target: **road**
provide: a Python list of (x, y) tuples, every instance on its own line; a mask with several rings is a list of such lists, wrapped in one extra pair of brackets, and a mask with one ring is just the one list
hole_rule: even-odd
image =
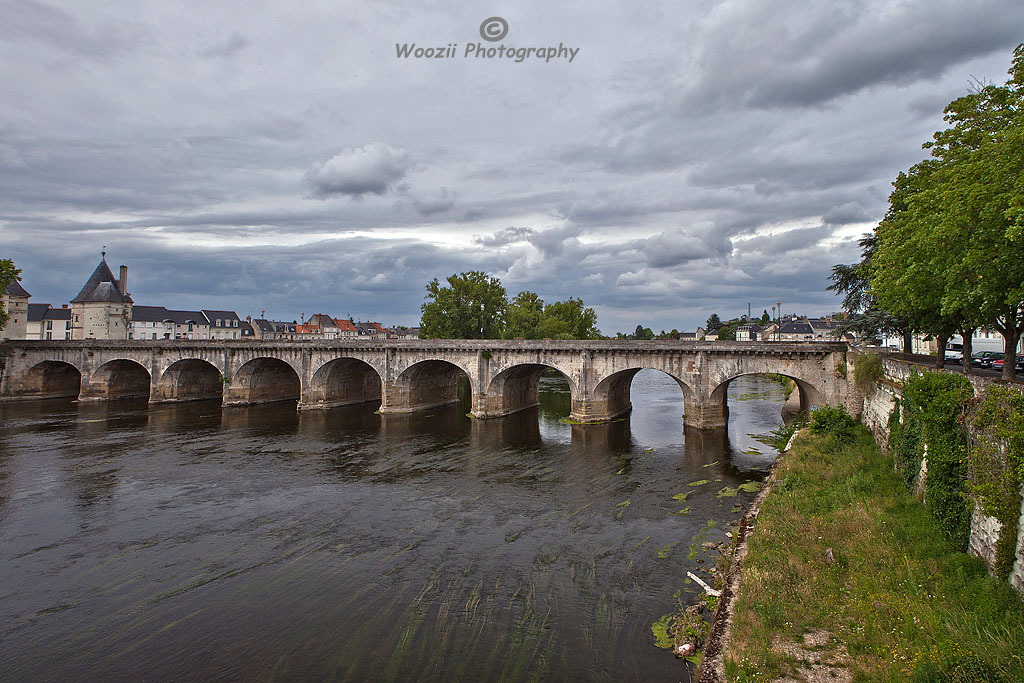
[[(895, 353), (889, 353), (889, 357), (900, 359), (909, 362), (933, 368), (935, 367), (935, 357), (930, 355)], [(974, 367), (973, 372), (974, 375), (996, 378), (1001, 378), (1002, 374), (1001, 371)], [(961, 365), (952, 363), (947, 361), (945, 365), (945, 369), (956, 372), (963, 373), (964, 369)], [(1016, 379), (1014, 381), (1018, 383), (1024, 383), (1024, 373), (1018, 370)]]

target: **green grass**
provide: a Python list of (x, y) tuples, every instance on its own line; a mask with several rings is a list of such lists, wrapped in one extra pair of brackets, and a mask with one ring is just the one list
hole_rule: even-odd
[[(822, 629), (831, 633), (833, 651), (849, 654), (842, 665), (849, 668), (854, 681), (1024, 681), (1024, 604), (1008, 583), (991, 578), (980, 560), (953, 550), (928, 512), (906, 489), (889, 456), (880, 452), (865, 428), (857, 426), (852, 443), (843, 443), (831, 435), (801, 437), (779, 464), (776, 484), (763, 505), (749, 546), (726, 663), (728, 681), (764, 681), (795, 672), (796, 656), (786, 653), (780, 643), (800, 643), (803, 634)], [(827, 548), (832, 548), (834, 561), (826, 562)]]

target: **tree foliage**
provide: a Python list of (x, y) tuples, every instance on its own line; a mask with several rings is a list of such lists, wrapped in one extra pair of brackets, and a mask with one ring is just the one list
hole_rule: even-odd
[[(954, 332), (960, 332), (966, 344), (978, 326), (994, 327), (1004, 336), (1007, 356), (1012, 358), (1024, 326), (1024, 169), (1024, 43), (1016, 48), (1008, 82), (1003, 86), (977, 84), (973, 91), (947, 105), (944, 118), (950, 127), (936, 133), (924, 146), (932, 155), (896, 178), (887, 213), (874, 232), (861, 241), (863, 259), (857, 264), (834, 266), (830, 289), (844, 294), (843, 308), (855, 315), (843, 327), (866, 333), (874, 326), (877, 332), (901, 331), (906, 339), (910, 330), (933, 334), (942, 345)], [(1004, 378), (1015, 376), (1013, 362), (1004, 364)]]
[[(2, 292), (13, 282), (20, 279), (20, 269), (17, 269), (11, 259), (0, 259), (0, 292)], [(3, 329), (7, 324), (9, 317), (6, 309), (0, 307), (0, 329)]]
[(537, 338), (537, 330), (544, 313), (544, 303), (536, 293), (524, 291), (518, 294), (509, 304), (506, 315), (506, 324), (505, 337), (510, 338), (518, 338), (533, 339)]
[(722, 323), (717, 313), (713, 313), (707, 320), (705, 324), (705, 329), (707, 332), (711, 332), (721, 327)]
[(505, 290), (498, 279), (479, 271), (470, 271), (447, 277), (448, 286), (443, 286), (436, 278), (427, 285), (426, 301), (421, 307), (420, 337), (427, 338), (466, 339), (499, 338), (504, 327), (504, 310), (507, 303)]
[(420, 334), (422, 338), (451, 338), (474, 339), (484, 338), (567, 339), (600, 339), (595, 311), (585, 306), (582, 299), (571, 297), (566, 300), (547, 304), (535, 293), (527, 291), (520, 292), (510, 302), (499, 280), (478, 271), (471, 271), (447, 277), (447, 287), (435, 279), (427, 285), (426, 301), (421, 308)]

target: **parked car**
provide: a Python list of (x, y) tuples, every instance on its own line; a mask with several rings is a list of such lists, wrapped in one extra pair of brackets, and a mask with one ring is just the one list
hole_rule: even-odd
[[(992, 367), (993, 370), (1002, 371), (1005, 360), (1003, 353), (998, 353), (999, 357), (993, 360)], [(1017, 370), (1024, 370), (1024, 355), (1019, 355), (1015, 357), (1015, 366)]]
[(946, 362), (957, 364), (962, 364), (963, 357), (962, 356), (962, 351), (946, 349), (944, 357)]
[(993, 359), (998, 355), (1001, 355), (1001, 352), (991, 351), (983, 351), (971, 355), (972, 357), (971, 361), (973, 366), (981, 368), (991, 368)]

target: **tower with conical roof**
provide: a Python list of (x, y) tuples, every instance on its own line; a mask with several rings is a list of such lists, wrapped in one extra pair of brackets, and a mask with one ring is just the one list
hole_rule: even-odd
[(18, 280), (14, 278), (0, 294), (0, 310), (5, 310), (9, 316), (7, 324), (0, 331), (0, 339), (26, 339), (27, 333), (28, 303), (31, 295), (21, 286)]
[(115, 278), (105, 260), (104, 250), (100, 262), (77, 296), (71, 300), (72, 318), (72, 339), (128, 339), (128, 329), (133, 301), (127, 291), (127, 266), (120, 265), (120, 278)]

